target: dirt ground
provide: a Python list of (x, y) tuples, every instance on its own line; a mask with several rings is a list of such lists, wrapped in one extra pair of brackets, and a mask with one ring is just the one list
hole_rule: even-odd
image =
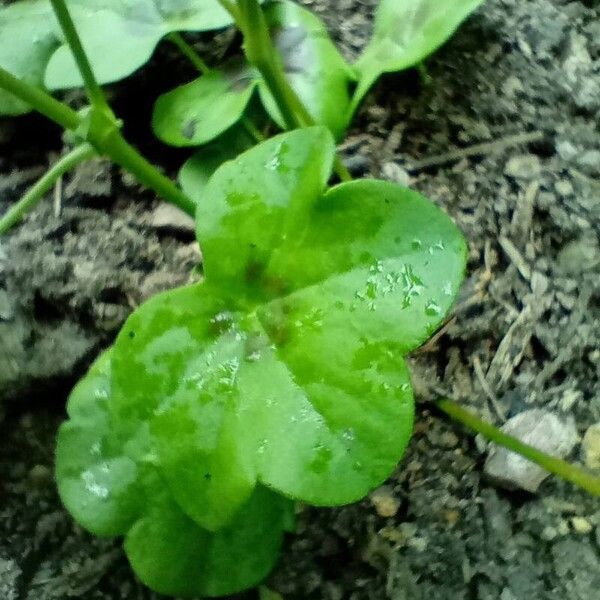
[[(485, 479), (482, 466), (489, 449), (482, 441), (430, 411), (425, 401), (443, 392), (497, 424), (529, 408), (540, 408), (574, 420), (580, 437), (600, 418), (600, 9), (596, 0), (489, 0), (427, 64), (431, 80), (426, 84), (415, 72), (385, 77), (369, 96), (342, 150), (355, 176), (367, 174), (409, 184), (443, 206), (465, 233), (471, 248), (468, 278), (448, 328), (412, 357), (414, 385), (421, 401), (414, 439), (397, 472), (380, 491), (360, 504), (336, 510), (302, 510), (296, 535), (288, 537), (281, 560), (268, 584), (287, 600), (600, 600), (600, 503), (584, 493), (550, 477), (535, 494), (503, 490)], [(59, 216), (51, 198), (32, 213), (25, 224), (0, 241), (0, 485), (0, 600), (157, 599), (134, 579), (117, 541), (94, 539), (74, 525), (57, 498), (52, 471), (54, 437), (70, 387), (100, 349), (109, 344), (128, 313), (152, 293), (186, 282), (198, 257), (192, 229), (117, 170), (95, 161), (65, 179)], [(56, 129), (36, 116), (0, 122), (0, 210), (4, 210), (62, 149)], [(142, 96), (148, 88), (159, 92), (193, 74), (165, 47), (147, 71), (112, 89), (116, 109), (128, 121), (128, 136), (171, 174), (186, 155), (161, 146), (144, 130), (153, 98)], [(355, 56), (367, 39), (374, 0), (306, 0), (306, 4), (321, 14), (348, 57)], [(582, 460), (579, 444), (569, 459)]]

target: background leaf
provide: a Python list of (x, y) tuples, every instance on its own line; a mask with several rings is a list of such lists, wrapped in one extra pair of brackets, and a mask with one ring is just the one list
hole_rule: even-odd
[(241, 118), (250, 100), (257, 82), (250, 68), (246, 64), (235, 61), (218, 70), (214, 70), (187, 84), (179, 87), (159, 97), (155, 105), (152, 122), (153, 129), (158, 138), (166, 143), (175, 146), (198, 146), (211, 141), (233, 125)]
[[(231, 18), (216, 0), (66, 0), (99, 84), (111, 83), (128, 76), (148, 61), (162, 37), (175, 31), (205, 31), (225, 27), (231, 24)], [(2, 37), (0, 48), (0, 65), (16, 76), (36, 85), (45, 85), (50, 91), (82, 86), (82, 82), (70, 51), (63, 38), (48, 0), (22, 0), (0, 9), (0, 29)], [(29, 107), (0, 91), (0, 114), (20, 114), (29, 112)]]
[[(316, 122), (327, 126), (337, 139), (342, 137), (348, 125), (348, 111), (350, 104), (350, 84), (355, 78), (353, 71), (343, 58), (331, 40), (326, 28), (317, 16), (293, 2), (287, 1), (269, 3), (265, 9), (266, 18), (272, 33), (274, 43), (280, 54), (288, 80)], [(265, 107), (273, 119), (281, 128), (285, 128), (283, 118), (271, 94), (263, 83), (259, 89)]]
[[(7, 7), (0, 8), (0, 66), (7, 70), (15, 76), (33, 85), (39, 86), (43, 85), (45, 69), (48, 61), (60, 44), (57, 29), (58, 25), (49, 10), (49, 3), (34, 0), (18, 2)], [(17, 115), (31, 111), (29, 106), (5, 91), (0, 90), (0, 115)]]
[(451, 37), (458, 27), (484, 0), (381, 0), (376, 13), (373, 37), (355, 65), (359, 78), (359, 84), (354, 96), (352, 110), (354, 111), (366, 93), (381, 74), (403, 70), (415, 66), (436, 50)]

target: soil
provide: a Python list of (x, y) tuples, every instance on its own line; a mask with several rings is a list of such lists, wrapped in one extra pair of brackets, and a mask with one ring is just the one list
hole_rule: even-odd
[[(483, 476), (487, 445), (430, 410), (427, 400), (444, 393), (498, 424), (528, 408), (540, 408), (574, 419), (581, 437), (600, 417), (600, 6), (593, 0), (489, 0), (427, 64), (430, 79), (422, 81), (415, 72), (386, 76), (369, 96), (342, 150), (353, 173), (392, 179), (418, 189), (443, 207), (464, 231), (471, 249), (467, 281), (448, 327), (411, 358), (415, 388), (420, 401), (415, 435), (407, 455), (386, 485), (360, 504), (333, 510), (301, 509), (298, 532), (287, 539), (281, 561), (267, 584), (285, 599), (344, 600), (463, 600), (600, 600), (600, 507), (597, 500), (554, 478), (547, 479), (536, 494), (501, 490)], [(97, 353), (111, 342), (128, 313), (152, 293), (187, 282), (199, 257), (190, 225), (159, 208), (154, 198), (117, 170), (98, 160), (64, 179), (59, 210), (50, 198), (10, 235), (0, 239), (0, 404), (4, 411), (0, 428), (0, 598), (7, 600), (158, 598), (135, 581), (117, 541), (93, 538), (74, 525), (57, 498), (52, 471), (54, 439), (69, 389)], [(62, 149), (57, 129), (34, 116), (0, 122), (0, 210), (4, 210)], [(127, 135), (171, 174), (185, 155), (159, 146), (144, 129), (152, 99), (141, 95), (148, 89), (161, 91), (192, 74), (164, 47), (150, 68), (110, 90), (118, 111), (128, 123)], [(322, 16), (346, 55), (353, 58), (368, 39), (374, 0), (306, 0)], [(579, 445), (570, 460), (582, 460)]]

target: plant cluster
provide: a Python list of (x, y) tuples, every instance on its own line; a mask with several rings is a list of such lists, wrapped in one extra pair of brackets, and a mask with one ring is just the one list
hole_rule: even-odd
[[(388, 477), (402, 456), (411, 432), (414, 399), (404, 357), (438, 329), (452, 305), (464, 273), (467, 249), (462, 235), (444, 213), (418, 193), (383, 180), (353, 180), (335, 151), (362, 99), (381, 74), (415, 66), (444, 42), (481, 0), (381, 0), (371, 40), (355, 65), (346, 63), (317, 16), (292, 1), (220, 0), (24, 0), (0, 9), (0, 113), (13, 116), (34, 108), (65, 128), (74, 147), (0, 222), (0, 232), (17, 222), (65, 171), (96, 154), (106, 155), (164, 198), (195, 216), (202, 250), (204, 281), (156, 296), (133, 312), (115, 341), (74, 389), (68, 403), (69, 419), (59, 431), (56, 473), (61, 498), (78, 522), (96, 535), (124, 537), (127, 556), (140, 579), (154, 589), (167, 594), (217, 596), (242, 590), (262, 580), (276, 561), (283, 534), (293, 528), (295, 501), (330, 507), (357, 501)], [(175, 45), (199, 69), (199, 77), (158, 98), (151, 123), (156, 135), (167, 144), (196, 148), (180, 171), (181, 190), (149, 163), (125, 139), (100, 86), (124, 78), (145, 63), (163, 37)], [(180, 33), (216, 30), (234, 24), (243, 35), (243, 52), (210, 69)], [(84, 85), (90, 105), (79, 113), (46, 93)], [(481, 423), (441, 403), (440, 408), (492, 436)], [(266, 140), (272, 125), (287, 131)]]

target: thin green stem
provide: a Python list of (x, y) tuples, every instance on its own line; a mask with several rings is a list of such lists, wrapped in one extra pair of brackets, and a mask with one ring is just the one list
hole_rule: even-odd
[[(274, 46), (264, 14), (258, 0), (237, 0), (237, 18), (235, 12), (230, 11), (244, 37), (244, 49), (249, 62), (257, 68), (270, 91), (281, 113), (287, 129), (292, 129), (312, 126), (317, 124), (287, 80), (278, 52)], [(352, 177), (339, 155), (335, 158), (334, 169), (341, 181), (351, 181)], [(227, 4), (224, 0), (220, 0), (223, 5)]]
[(149, 162), (132, 146), (122, 136), (119, 131), (115, 129), (112, 135), (107, 137), (103, 145), (105, 154), (114, 162), (136, 177), (139, 182), (155, 191), (161, 197), (178, 207), (191, 216), (195, 218), (196, 203), (185, 194), (167, 177), (158, 171), (156, 167)]
[(60, 177), (78, 165), (96, 154), (95, 149), (87, 142), (76, 147), (54, 164), (24, 195), (17, 203), (12, 206), (0, 220), (0, 235), (5, 233), (22, 219), (24, 215), (35, 207), (52, 188)]
[(166, 37), (167, 39), (177, 47), (180, 51), (196, 68), (201, 74), (208, 74), (211, 70), (198, 54), (192, 46), (185, 41), (181, 34), (175, 32)]
[(66, 105), (56, 100), (41, 90), (16, 78), (0, 67), (0, 88), (9, 92), (64, 128), (75, 132), (96, 149), (97, 153), (108, 157), (135, 176), (142, 183), (152, 189), (165, 200), (178, 206), (190, 215), (195, 217), (195, 203), (188, 197), (169, 179), (163, 175), (131, 146), (125, 140), (118, 129), (118, 125), (112, 116), (104, 111), (92, 112), (88, 126), (84, 127), (84, 120), (81, 116)]
[(17, 78), (0, 66), (0, 88), (12, 94), (35, 109), (42, 114), (66, 129), (75, 130), (80, 124), (80, 118), (76, 111), (72, 110), (69, 106), (57, 100), (42, 90), (27, 83)]
[(76, 62), (79, 71), (82, 77), (89, 100), (93, 107), (99, 110), (105, 111), (109, 114), (113, 114), (101, 88), (97, 82), (90, 64), (68, 9), (64, 0), (50, 0), (55, 14)]
[(504, 447), (522, 456), (561, 478), (574, 484), (595, 496), (600, 496), (600, 478), (596, 477), (584, 469), (560, 459), (549, 455), (530, 445), (525, 443), (518, 439), (503, 432), (496, 427), (481, 420), (478, 416), (447, 399), (440, 399), (434, 403), (442, 412), (464, 425), (482, 435), (492, 442)]

